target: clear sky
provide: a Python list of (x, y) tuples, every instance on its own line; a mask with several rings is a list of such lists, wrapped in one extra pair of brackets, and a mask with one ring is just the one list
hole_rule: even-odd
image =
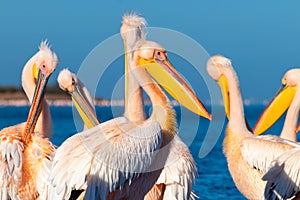
[[(119, 32), (122, 15), (126, 12), (133, 11), (145, 17), (149, 26), (169, 28), (183, 33), (194, 39), (205, 48), (210, 55), (223, 54), (231, 59), (239, 77), (244, 98), (252, 98), (258, 100), (269, 99), (275, 94), (281, 83), (281, 78), (286, 70), (300, 66), (299, 48), (300, 44), (300, 28), (299, 24), (300, 18), (300, 1), (294, 0), (285, 1), (281, 0), (254, 1), (228, 0), (158, 1), (135, 0), (87, 1), (60, 1), (56, 0), (50, 1), (6, 1), (0, 2), (0, 62), (1, 66), (0, 85), (20, 85), (21, 70), (24, 64), (36, 50), (41, 40), (48, 38), (54, 49), (60, 57), (60, 63), (59, 68), (49, 82), (54, 83), (58, 72), (63, 68), (67, 67), (76, 72), (86, 56), (95, 46), (109, 37)], [(108, 91), (102, 89), (96, 92), (98, 96), (109, 97)], [(111, 75), (121, 72), (108, 71)]]

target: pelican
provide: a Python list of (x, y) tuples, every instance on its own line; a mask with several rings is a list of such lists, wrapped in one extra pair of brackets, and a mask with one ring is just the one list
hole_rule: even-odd
[[(54, 147), (48, 139), (43, 136), (48, 135), (47, 131), (51, 132), (51, 126), (44, 123), (51, 123), (51, 119), (48, 107), (42, 108), (46, 103), (43, 98), (48, 79), (52, 73), (56, 68), (58, 63), (58, 59), (56, 55), (49, 47), (46, 42), (42, 42), (39, 47), (39, 51), (25, 64), (22, 76), (22, 84), (27, 95), (31, 100), (31, 105), (27, 121), (23, 123), (8, 127), (1, 130), (0, 135), (1, 151), (0, 172), (1, 182), (0, 180), (1, 196), (0, 194), (1, 199), (37, 199), (44, 189), (51, 162), (51, 157), (54, 151)], [(41, 112), (43, 113), (41, 119), (38, 119)], [(35, 78), (37, 79), (37, 83), (35, 85)], [(35, 126), (38, 129), (35, 131)]]
[[(194, 177), (197, 172), (196, 166), (193, 158), (188, 148), (177, 135), (175, 135), (170, 148), (170, 153), (163, 169), (155, 184), (145, 197), (145, 199), (189, 199), (195, 196), (192, 192), (192, 185), (194, 181)], [(134, 44), (141, 40), (145, 40), (145, 36), (143, 29), (146, 23), (145, 19), (134, 14), (123, 15), (122, 26), (120, 30), (121, 35), (124, 41), (125, 53), (125, 101), (125, 115), (132, 121), (139, 121), (145, 119), (145, 115), (142, 90), (133, 76), (133, 74), (128, 71), (128, 64), (131, 64), (127, 58), (133, 50)]]
[[(168, 157), (169, 165), (162, 171), (158, 181), (152, 189), (146, 196), (145, 199), (158, 199), (162, 198), (167, 199), (171, 198), (182, 199), (188, 199), (194, 197), (191, 193), (191, 187), (196, 169), (193, 158), (186, 145), (182, 142), (178, 136), (174, 136), (169, 156)], [(126, 91), (125, 100), (125, 110), (124, 115), (132, 121), (137, 122), (145, 120), (145, 116), (142, 91), (134, 77), (133, 74), (128, 72), (128, 66), (126, 63), (125, 68)], [(125, 53), (127, 44), (130, 50), (132, 49), (135, 43), (143, 38), (142, 26), (146, 23), (144, 19), (134, 14), (123, 16), (123, 24), (121, 28), (121, 36), (128, 38), (132, 38), (127, 42), (124, 41), (125, 45)], [(60, 71), (58, 78), (58, 82), (61, 88), (71, 94), (73, 98), (76, 98), (77, 94), (80, 89), (74, 89), (79, 86), (84, 87), (82, 83), (78, 79), (76, 75), (67, 70)], [(87, 115), (81, 110), (84, 110), (77, 105), (75, 100), (74, 104), (81, 114), (82, 119), (89, 124), (89, 123), (97, 125), (98, 124), (95, 119), (95, 113), (90, 112), (89, 116), (90, 120), (86, 120)], [(91, 110), (92, 104), (91, 97), (86, 101), (82, 103), (82, 105), (86, 105), (87, 110)], [(84, 95), (90, 96), (86, 90), (81, 92)], [(138, 179), (143, 178), (149, 180), (149, 173), (148, 176), (143, 176)], [(130, 101), (135, 103), (129, 105), (128, 96), (130, 96)], [(127, 52), (125, 62), (128, 63)], [(131, 28), (135, 31), (130, 31)], [(135, 180), (138, 182), (141, 180)]]
[(244, 118), (244, 111), (241, 94), (239, 88), (239, 82), (236, 74), (229, 59), (219, 55), (211, 57), (207, 64), (207, 70), (209, 74), (219, 85), (221, 89), (224, 101), (225, 110), (229, 119), (226, 131), (226, 135), (223, 142), (223, 150), (227, 160), (230, 173), (237, 188), (247, 199), (262, 199), (266, 182), (262, 180), (262, 176), (267, 170), (270, 163), (276, 158), (288, 150), (299, 146), (299, 144), (270, 135), (260, 136), (256, 136), (247, 130)]
[(280, 137), (286, 139), (296, 142), (296, 134), (298, 131), (297, 124), (299, 112), (300, 94), (297, 94), (298, 91), (297, 88), (298, 79), (300, 79), (300, 69), (290, 69), (284, 76), (282, 80), (282, 86), (279, 91), (277, 96), (271, 101), (262, 114), (255, 126), (253, 133), (260, 134), (264, 132), (275, 123), (284, 112), (288, 109), (284, 125), (281, 132)]
[(86, 189), (85, 199), (100, 199), (113, 198), (116, 196), (110, 196), (110, 192), (123, 191), (117, 195), (127, 195), (134, 200), (135, 196), (142, 196), (146, 194), (138, 194), (143, 190), (137, 190), (133, 193), (125, 194), (127, 191), (122, 189), (123, 186), (130, 183), (135, 184), (134, 180), (141, 173), (147, 171), (155, 158), (156, 152), (161, 146), (166, 146), (173, 138), (177, 131), (175, 113), (167, 97), (150, 75), (155, 79), (159, 79), (162, 75), (168, 81), (164, 82), (171, 92), (179, 94), (177, 97), (178, 102), (189, 101), (190, 107), (196, 112), (207, 118), (211, 119), (211, 116), (180, 75), (175, 70), (168, 60), (164, 49), (156, 43), (143, 41), (137, 44), (134, 52), (132, 52), (130, 67), (137, 81), (150, 97), (153, 107), (153, 111), (149, 119), (138, 123), (134, 123), (124, 117), (117, 118), (103, 123), (84, 132), (76, 134), (65, 141), (57, 150), (54, 159), (49, 179), (51, 186), (50, 191), (50, 199), (68, 199), (72, 190)]
[[(292, 141), (296, 141), (296, 134), (299, 126), (297, 126), (300, 106), (300, 69), (292, 69), (287, 71), (282, 80), (282, 87), (267, 107), (260, 118), (254, 130), (258, 132), (262, 132), (271, 126), (285, 111), (289, 107), (280, 137), (288, 139)], [(269, 167), (271, 167), (263, 177), (267, 182), (265, 190), (265, 199), (288, 199), (295, 196), (300, 197), (300, 177), (299, 173), (300, 163), (300, 148), (296, 148), (285, 152), (274, 160)], [(274, 151), (272, 147), (269, 151)]]
[(78, 79), (76, 75), (68, 70), (69, 69), (63, 69), (59, 74), (57, 80), (58, 83), (60, 88), (70, 94), (72, 98), (72, 101), (84, 122), (84, 130), (86, 130), (100, 124), (100, 123), (97, 118), (96, 114), (94, 110), (94, 105), (93, 100), (89, 92), (82, 82)]

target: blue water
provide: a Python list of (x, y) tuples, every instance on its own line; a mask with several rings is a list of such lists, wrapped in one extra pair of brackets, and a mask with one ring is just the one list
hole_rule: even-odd
[[(222, 143), (224, 136), (225, 125), (216, 144), (210, 153), (205, 157), (200, 159), (198, 156), (200, 148), (208, 126), (210, 121), (201, 119), (197, 133), (189, 147), (197, 164), (198, 169), (198, 173), (194, 189), (197, 195), (202, 199), (244, 199), (243, 197), (235, 187), (227, 168), (226, 160), (222, 152)], [(78, 121), (73, 119), (72, 107), (54, 107), (50, 107), (53, 121), (53, 132), (52, 142), (57, 145), (60, 145), (65, 139), (78, 132), (76, 128)], [(22, 122), (26, 121), (28, 111), (30, 107), (0, 107), (0, 128), (2, 128)], [(122, 115), (123, 109), (122, 107), (113, 107), (113, 110), (109, 107), (96, 107), (98, 118), (103, 122), (114, 117)], [(253, 127), (260, 114), (264, 108), (264, 106), (249, 106), (245, 108), (246, 116), (251, 127)], [(284, 120), (283, 116), (274, 127), (270, 131), (270, 133), (279, 133)], [(191, 113), (191, 114), (184, 118), (192, 125), (195, 119), (195, 115)], [(180, 125), (181, 110), (177, 107), (176, 109), (178, 122)], [(186, 134), (182, 136), (186, 139)]]

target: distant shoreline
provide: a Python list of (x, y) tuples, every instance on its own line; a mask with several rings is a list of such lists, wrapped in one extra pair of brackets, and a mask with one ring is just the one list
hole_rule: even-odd
[[(16, 92), (10, 92), (0, 93), (0, 106), (29, 106), (30, 104), (29, 99), (28, 101), (27, 97), (24, 92), (20, 92), (18, 91)], [(73, 104), (70, 96), (66, 93), (61, 93), (57, 94), (53, 93), (46, 93), (45, 96), (49, 105), (52, 106), (72, 106)], [(94, 102), (96, 106), (108, 106), (112, 105), (117, 106), (123, 106), (124, 102), (123, 100), (114, 100), (112, 101), (99, 98), (95, 98)]]
[[(26, 99), (1, 99), (0, 97), (0, 107), (9, 106), (13, 106), (17, 107), (28, 106), (30, 105), (29, 101)], [(94, 101), (94, 105), (97, 106), (123, 106), (124, 104), (124, 100), (106, 100), (100, 99), (102, 100), (95, 99)], [(47, 103), (51, 106), (73, 106), (73, 103), (71, 99), (47, 99)], [(177, 101), (174, 100), (170, 102), (173, 106), (177, 106), (179, 105)], [(146, 105), (151, 105), (150, 101), (146, 101), (145, 104)]]
[[(0, 105), (1, 107), (8, 106), (29, 106), (30, 104), (25, 93), (21, 91), (16, 91), (18, 92), (0, 92)], [(49, 105), (52, 106), (72, 106), (73, 104), (70, 95), (64, 92), (62, 92), (56, 93), (52, 92), (50, 93), (46, 93), (45, 96)], [(97, 97), (94, 100), (95, 107), (96, 106), (123, 106), (124, 104), (124, 100), (114, 100), (104, 99)], [(250, 103), (250, 101), (246, 99), (243, 103), (244, 103), (244, 106), (262, 105), (266, 106), (268, 103), (268, 101), (264, 101), (260, 103), (256, 102), (257, 103)], [(171, 104), (174, 106), (178, 106), (179, 105), (177, 101), (175, 100), (171, 100)], [(145, 105), (151, 105), (150, 99), (146, 99), (145, 101)], [(210, 101), (206, 101), (205, 104), (206, 106), (210, 106)], [(220, 101), (218, 105), (222, 106), (224, 102)]]
[[(15, 107), (22, 106), (29, 106), (30, 104), (29, 99), (28, 101), (27, 97), (24, 92), (18, 91), (16, 92), (7, 92), (1, 93), (0, 91), (0, 105), (1, 107), (8, 106), (17, 106)], [(51, 106), (71, 106), (74, 104), (73, 103), (70, 96), (66, 93), (47, 93), (46, 92), (45, 97), (47, 99), (47, 103)], [(124, 104), (124, 100), (112, 100), (104, 99), (96, 97), (94, 101), (95, 106), (123, 106)], [(145, 105), (151, 105), (151, 104), (150, 100), (145, 100)], [(177, 101), (173, 100), (175, 101), (171, 101), (172, 105), (174, 106), (178, 105)]]

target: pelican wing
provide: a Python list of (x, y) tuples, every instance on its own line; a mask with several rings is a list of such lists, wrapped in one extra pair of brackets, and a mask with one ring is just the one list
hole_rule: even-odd
[(291, 141), (282, 139), (276, 136), (270, 135), (263, 135), (265, 136), (249, 137), (242, 140), (241, 149), (242, 155), (249, 165), (263, 173), (265, 173), (268, 169), (271, 162), (286, 151), (293, 148), (298, 147), (300, 147), (300, 145)]
[(166, 164), (159, 177), (155, 185), (164, 184), (165, 186), (164, 196), (163, 199), (178, 199), (182, 200), (189, 199), (193, 199), (192, 190), (192, 185), (195, 179), (195, 175), (197, 171), (196, 165), (194, 160), (188, 148), (177, 135), (176, 135), (171, 143), (170, 152), (167, 158)]
[(1, 143), (1, 147), (0, 176), (0, 199), (9, 199), (9, 197), (14, 198), (12, 199), (17, 199), (17, 192), (16, 187), (20, 182), (22, 174), (22, 153), (24, 148), (23, 143), (18, 140), (4, 141), (2, 139)]
[[(30, 138), (25, 147), (23, 142), (21, 136), (25, 123), (21, 123), (1, 130), (0, 138), (1, 148), (1, 159), (0, 170), (3, 178), (0, 181), (2, 200), (7, 195), (14, 199), (21, 199), (25, 196), (29, 198), (36, 195), (40, 195), (44, 192), (47, 185), (47, 180), (51, 166), (52, 159), (55, 149), (51, 142), (38, 133), (32, 134)], [(37, 172), (36, 180), (31, 179), (25, 183), (22, 183), (22, 179), (24, 167), (33, 172)], [(29, 188), (36, 184), (37, 191), (29, 194), (27, 190), (18, 190), (18, 188), (21, 183)]]
[[(1, 148), (0, 153), (1, 153), (0, 170), (0, 185), (1, 191), (0, 199), (8, 199), (9, 197), (13, 198), (17, 198), (17, 192), (16, 187), (20, 182), (22, 173), (23, 155), (24, 146), (21, 140), (21, 134), (24, 127), (25, 123), (21, 123), (14, 126), (7, 127), (1, 130), (0, 137), (0, 144)], [(11, 185), (11, 182), (16, 183)]]
[[(30, 170), (37, 172), (36, 180), (31, 179), (24, 184), (30, 186), (36, 183), (38, 194), (42, 194), (47, 184), (47, 179), (51, 165), (51, 159), (55, 150), (55, 148), (48, 139), (43, 138), (42, 136), (37, 133), (33, 134), (31, 138), (27, 144), (26, 149), (23, 142), (21, 136), (25, 123), (21, 123), (14, 126), (12, 126), (2, 129), (0, 135), (1, 151), (0, 172), (1, 170), (0, 177), (1, 179), (0, 184), (1, 192), (0, 199), (8, 199), (8, 195), (13, 199), (18, 199), (24, 196), (28, 195), (27, 191), (17, 189), (22, 181), (23, 172), (24, 168), (30, 167)], [(26, 196), (30, 199), (32, 197)]]
[[(22, 159), (23, 155), (24, 145), (22, 141), (21, 134), (25, 125), (25, 123), (21, 123), (14, 126), (7, 127), (1, 130), (0, 138), (1, 148), (1, 158), (6, 164), (10, 175), (13, 176), (15, 170), (21, 170), (22, 164)], [(14, 181), (16, 181), (21, 177), (13, 177), (17, 179)]]
[(49, 178), (49, 185), (47, 193), (48, 193), (48, 199), (68, 199), (71, 195), (72, 190), (78, 190), (86, 188), (85, 176), (88, 175), (91, 160), (93, 158), (91, 154), (86, 150), (84, 145), (82, 145), (79, 135), (74, 135), (65, 141), (57, 150), (53, 160)]
[[(7, 166), (6, 163), (1, 160), (0, 163), (0, 179), (1, 177), (0, 186), (0, 199), (9, 199), (10, 193), (11, 192), (9, 186), (9, 175), (7, 170)], [(17, 198), (16, 193), (13, 197), (12, 195), (13, 198)]]
[(263, 177), (263, 180), (267, 181), (264, 196), (265, 199), (288, 199), (296, 195), (300, 192), (300, 170), (299, 172), (300, 166), (300, 148), (294, 148), (284, 153), (276, 159), (271, 163), (270, 168), (267, 172)]
[(110, 193), (108, 199), (143, 199), (147, 200), (154, 199), (161, 199), (178, 199), (182, 200), (189, 199), (193, 199), (197, 197), (192, 191), (192, 185), (195, 178), (196, 168), (194, 160), (187, 147), (181, 140), (178, 136), (175, 136), (173, 140), (167, 145), (160, 149), (160, 150), (152, 164), (147, 173), (141, 174), (138, 178), (134, 180), (130, 183), (125, 184), (122, 191), (117, 190), (113, 193)]
[(155, 121), (149, 121), (144, 123), (139, 126), (122, 117), (111, 120), (81, 133), (75, 135), (66, 140), (58, 149), (55, 155), (49, 179), (51, 185), (49, 189), (50, 199), (69, 199), (72, 190), (86, 189), (85, 199), (106, 199), (107, 194), (112, 191), (119, 189), (128, 181), (130, 181), (141, 173), (148, 169), (156, 155), (156, 150), (160, 149), (161, 139), (161, 129), (159, 123)]

